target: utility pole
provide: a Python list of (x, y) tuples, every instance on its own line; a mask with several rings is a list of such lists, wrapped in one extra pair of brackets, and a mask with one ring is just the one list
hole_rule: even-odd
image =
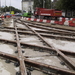
[(10, 1), (10, 14), (11, 12), (11, 0)]
[(29, 11), (31, 14), (31, 0), (29, 0)]
[(22, 14), (23, 12), (23, 0), (22, 1)]
[[(6, 6), (6, 0), (5, 1), (5, 8)], [(5, 14), (6, 12), (6, 7), (5, 9)]]
[(43, 0), (43, 8), (45, 8), (45, 0)]
[(0, 14), (1, 12), (1, 0), (0, 1)]

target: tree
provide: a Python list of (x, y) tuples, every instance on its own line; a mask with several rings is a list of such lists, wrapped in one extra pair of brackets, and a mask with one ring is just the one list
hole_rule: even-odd
[(51, 6), (51, 0), (34, 0), (34, 8), (37, 7), (44, 8), (42, 7), (46, 8), (49, 8), (50, 10)]
[(60, 9), (69, 10), (74, 10), (75, 8), (74, 9), (75, 4), (75, 0), (58, 0), (56, 4), (56, 8)]
[(75, 0), (58, 0), (56, 4), (56, 8), (59, 9), (64, 10), (66, 13), (66, 15), (68, 11), (71, 11), (71, 17), (72, 15), (72, 11), (74, 11), (75, 9)]
[(51, 6), (51, 0), (45, 0), (45, 8), (49, 8), (50, 10)]
[(1, 12), (7, 12), (14, 11), (16, 14), (18, 12), (19, 13), (22, 11), (18, 9), (11, 6), (8, 7), (7, 5), (6, 7), (2, 8), (1, 7)]

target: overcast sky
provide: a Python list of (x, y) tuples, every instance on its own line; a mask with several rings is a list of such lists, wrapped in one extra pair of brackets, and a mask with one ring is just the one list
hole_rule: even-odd
[[(21, 2), (22, 0), (0, 0), (1, 2), (1, 6), (5, 6), (5, 3), (7, 6), (11, 6), (10, 5), (15, 7), (16, 8), (21, 9)], [(6, 1), (6, 3), (4, 2)], [(11, 2), (10, 3), (10, 1), (11, 1)]]
[[(6, 3), (7, 6), (11, 6), (10, 5), (15, 7), (16, 8), (21, 9), (21, 1), (23, 0), (0, 0), (1, 2), (1, 6), (4, 7)], [(53, 1), (54, 0), (52, 0), (52, 1)]]

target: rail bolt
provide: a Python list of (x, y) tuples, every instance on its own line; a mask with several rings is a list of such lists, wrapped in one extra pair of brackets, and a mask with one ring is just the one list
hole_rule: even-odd
[(17, 38), (13, 39), (16, 40), (16, 39)]
[(29, 71), (27, 71), (27, 75), (31, 75), (31, 72)]
[(33, 71), (35, 69), (33, 67), (29, 67), (27, 68), (29, 71)]
[(15, 53), (18, 53), (18, 51), (15, 51)]
[(9, 63), (11, 62), (10, 59), (5, 59), (7, 60), (4, 62)]
[(21, 75), (21, 72), (16, 72), (16, 75)]
[(21, 48), (27, 48), (25, 46), (21, 45)]
[(17, 47), (16, 43), (15, 45), (14, 43), (14, 47)]
[(65, 64), (62, 60), (60, 63), (61, 65), (65, 65)]
[(44, 52), (41, 48), (39, 51), (40, 52)]
[(19, 62), (15, 62), (14, 65), (14, 66), (18, 67), (20, 65)]
[(47, 44), (43, 43), (44, 46)]
[(26, 52), (22, 50), (22, 53)]
[(38, 51), (38, 48), (34, 48), (34, 51)]

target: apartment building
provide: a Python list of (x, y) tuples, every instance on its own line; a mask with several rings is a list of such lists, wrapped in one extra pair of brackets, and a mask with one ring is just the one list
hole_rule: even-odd
[(32, 12), (33, 13), (34, 12), (33, 8), (34, 0), (22, 0), (22, 12)]

